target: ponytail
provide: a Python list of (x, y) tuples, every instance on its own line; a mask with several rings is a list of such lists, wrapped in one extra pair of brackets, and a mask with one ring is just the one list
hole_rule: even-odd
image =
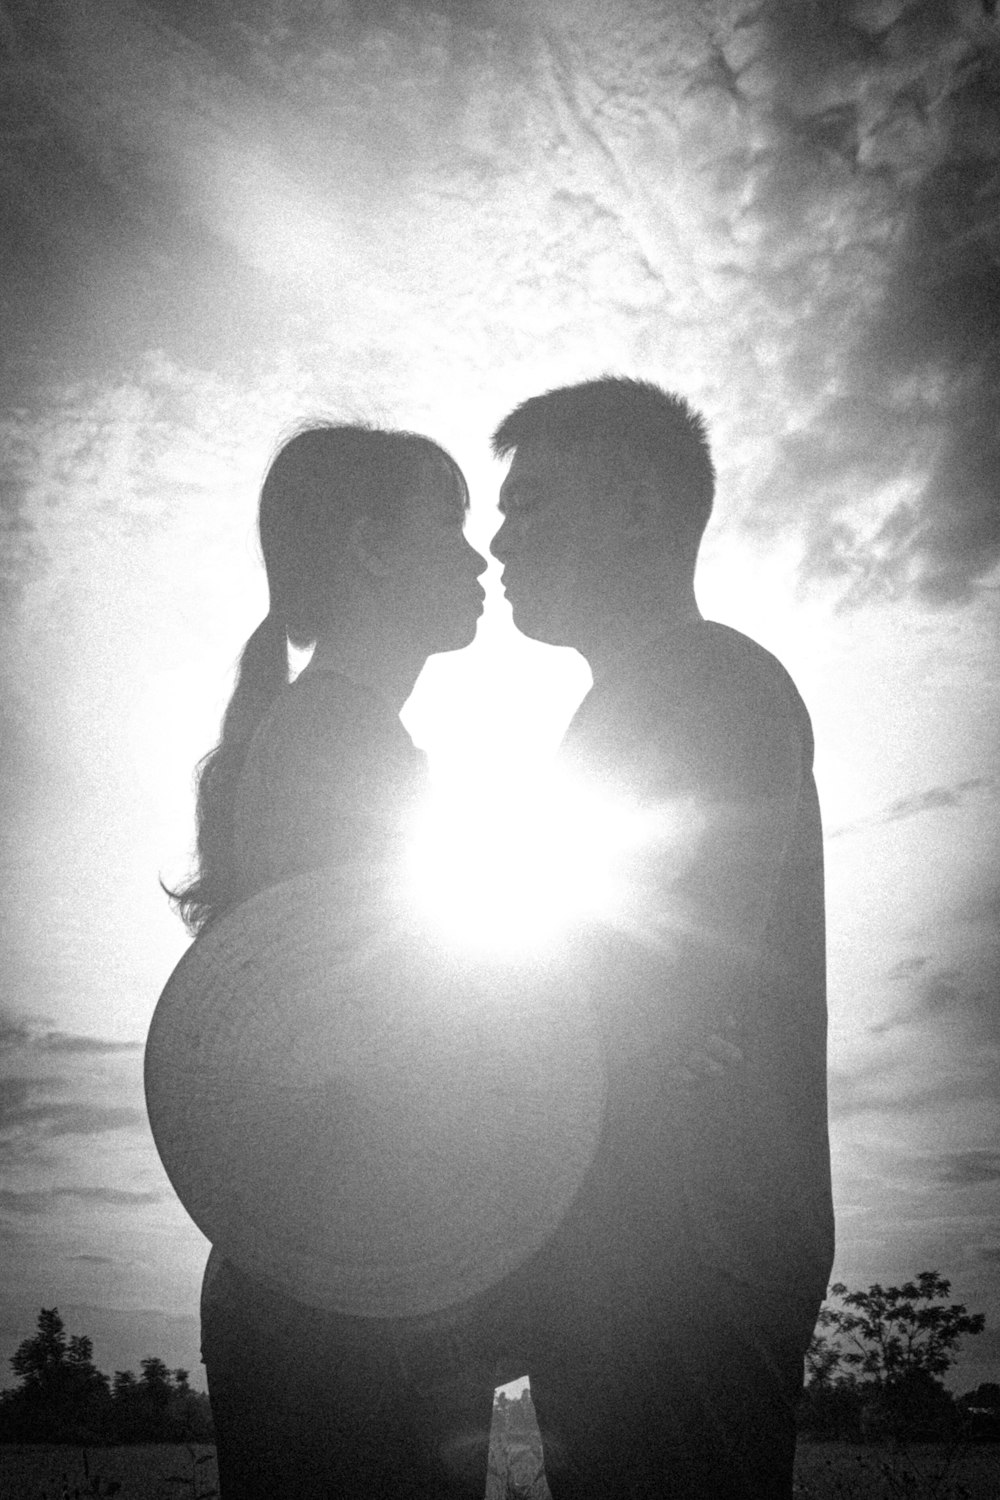
[(197, 845), (198, 875), (187, 885), (169, 893), (189, 930), (196, 935), (232, 905), (236, 899), (234, 859), (234, 819), (236, 792), (251, 739), (267, 711), (289, 679), (286, 629), (279, 616), (270, 611), (246, 642), (241, 654), (233, 693), (223, 718), (219, 744), (202, 759), (197, 770)]

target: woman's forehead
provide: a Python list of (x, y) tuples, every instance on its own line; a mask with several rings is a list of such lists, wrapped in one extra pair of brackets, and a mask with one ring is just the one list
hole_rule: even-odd
[(449, 508), (453, 507), (464, 514), (469, 505), (469, 497), (464, 479), (457, 465), (443, 455), (431, 454), (425, 459), (421, 473), (421, 490), (429, 499), (442, 501)]

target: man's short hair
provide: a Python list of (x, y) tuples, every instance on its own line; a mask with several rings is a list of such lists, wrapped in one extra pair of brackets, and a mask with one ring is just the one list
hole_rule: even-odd
[(596, 461), (611, 472), (626, 477), (640, 465), (649, 470), (662, 489), (666, 509), (678, 532), (697, 546), (711, 513), (716, 478), (704, 418), (681, 396), (672, 394), (645, 380), (608, 375), (581, 383), (553, 389), (524, 401), (501, 422), (492, 437), (493, 452), (499, 459), (510, 455), (520, 446), (542, 441), (570, 456)]

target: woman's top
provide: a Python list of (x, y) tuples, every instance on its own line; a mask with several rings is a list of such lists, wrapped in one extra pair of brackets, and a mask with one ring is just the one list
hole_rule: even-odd
[(239, 900), (287, 878), (332, 864), (375, 864), (391, 856), (402, 834), (407, 815), (428, 789), (426, 757), (414, 746), (396, 714), (371, 691), (334, 672), (305, 672), (277, 698), (253, 736), (237, 790), (235, 809), (235, 865)]
[[(306, 671), (279, 695), (253, 736), (237, 789), (235, 809), (235, 861), (238, 902), (277, 882), (329, 865), (379, 866), (398, 853), (407, 817), (429, 788), (426, 757), (414, 746), (396, 714), (371, 691), (334, 672)], [(208, 1261), (202, 1293), (202, 1318), (246, 1297), (247, 1280), (214, 1250)]]

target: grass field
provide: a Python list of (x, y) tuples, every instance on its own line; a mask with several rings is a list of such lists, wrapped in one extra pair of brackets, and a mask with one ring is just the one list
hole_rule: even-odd
[(114, 1494), (118, 1500), (165, 1500), (169, 1495), (181, 1500), (207, 1495), (216, 1485), (214, 1448), (203, 1444), (192, 1447), (160, 1444), (83, 1450), (60, 1446), (0, 1446), (0, 1495), (5, 1500), (74, 1500), (78, 1497)]
[(799, 1443), (796, 1462), (796, 1494), (804, 1500), (1000, 1500), (1000, 1444), (968, 1444), (949, 1449), (946, 1445), (914, 1445), (898, 1451), (879, 1445)]
[[(187, 1500), (206, 1495), (216, 1486), (213, 1448), (158, 1445), (88, 1450), (89, 1477), (84, 1471), (82, 1450), (71, 1447), (0, 1446), (0, 1495), (6, 1500), (82, 1500), (86, 1496), (115, 1494), (119, 1500)], [(800, 1444), (796, 1468), (796, 1494), (803, 1500), (1000, 1500), (1000, 1444), (971, 1445), (950, 1456), (944, 1447), (916, 1447), (897, 1455), (881, 1447), (838, 1444)], [(530, 1500), (539, 1500), (547, 1491), (542, 1481)], [(490, 1485), (492, 1495), (498, 1495), (499, 1485)], [(274, 1500), (296, 1500), (291, 1494)]]

